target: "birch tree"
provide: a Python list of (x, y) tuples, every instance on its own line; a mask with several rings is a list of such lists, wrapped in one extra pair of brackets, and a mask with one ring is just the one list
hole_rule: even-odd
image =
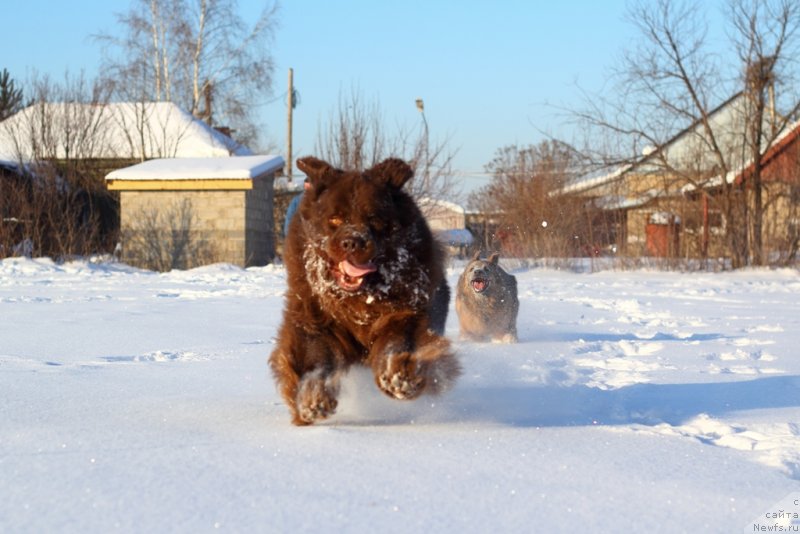
[(116, 99), (136, 102), (170, 101), (212, 126), (223, 126), (231, 128), (240, 142), (252, 145), (258, 143), (256, 105), (271, 93), (274, 64), (270, 50), (277, 24), (278, 4), (268, 4), (253, 24), (247, 24), (238, 13), (235, 0), (133, 0), (130, 9), (116, 17), (122, 31), (95, 36), (104, 46), (103, 71)]

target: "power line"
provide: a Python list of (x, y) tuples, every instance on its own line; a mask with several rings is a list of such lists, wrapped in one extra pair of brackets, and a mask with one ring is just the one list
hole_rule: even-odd
[(277, 101), (282, 99), (286, 99), (287, 95), (288, 95), (288, 91), (284, 91), (283, 93), (275, 97), (270, 99), (263, 102), (253, 104), (254, 107), (262, 107), (273, 103)]

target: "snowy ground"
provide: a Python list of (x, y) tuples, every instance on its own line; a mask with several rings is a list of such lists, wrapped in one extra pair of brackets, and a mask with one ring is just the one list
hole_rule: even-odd
[[(166, 274), (144, 272), (121, 265), (78, 262), (58, 265), (46, 260), (0, 260), (0, 532), (213, 532), (559, 532), (563, 531), (754, 532), (754, 519), (773, 525), (783, 521), (798, 497), (782, 501), (800, 487), (800, 275), (796, 270), (687, 274), (636, 271), (578, 274), (546, 270), (516, 271), (520, 289), (519, 345), (455, 343), (466, 371), (456, 388), (444, 397), (399, 404), (379, 395), (364, 372), (351, 373), (336, 417), (322, 426), (294, 428), (276, 394), (265, 363), (281, 315), (285, 273), (279, 266), (245, 270), (223, 265)], [(457, 338), (457, 322), (452, 306), (447, 334)]]

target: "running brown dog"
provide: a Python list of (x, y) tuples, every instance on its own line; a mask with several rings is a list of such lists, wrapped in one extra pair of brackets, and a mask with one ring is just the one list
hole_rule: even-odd
[(413, 399), (424, 393), (440, 393), (449, 387), (460, 373), (460, 366), (443, 332), (449, 303), (449, 289), (445, 281), (444, 254), (415, 203), (402, 187), (414, 175), (410, 166), (400, 159), (388, 159), (363, 172), (344, 172), (315, 157), (299, 158), (296, 166), (306, 174), (311, 184), (289, 226), (284, 257), (287, 273), (287, 289), (283, 322), (278, 333), (276, 347), (268, 359), (279, 390), (296, 425), (309, 425), (331, 416), (336, 410), (340, 379), (353, 363), (371, 367), (377, 387), (394, 399)]

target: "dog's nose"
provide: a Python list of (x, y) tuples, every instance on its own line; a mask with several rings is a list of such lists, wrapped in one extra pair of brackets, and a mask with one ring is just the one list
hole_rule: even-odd
[(362, 249), (365, 247), (365, 241), (363, 237), (354, 235), (344, 238), (341, 242), (341, 246), (344, 251), (348, 253), (352, 253)]

